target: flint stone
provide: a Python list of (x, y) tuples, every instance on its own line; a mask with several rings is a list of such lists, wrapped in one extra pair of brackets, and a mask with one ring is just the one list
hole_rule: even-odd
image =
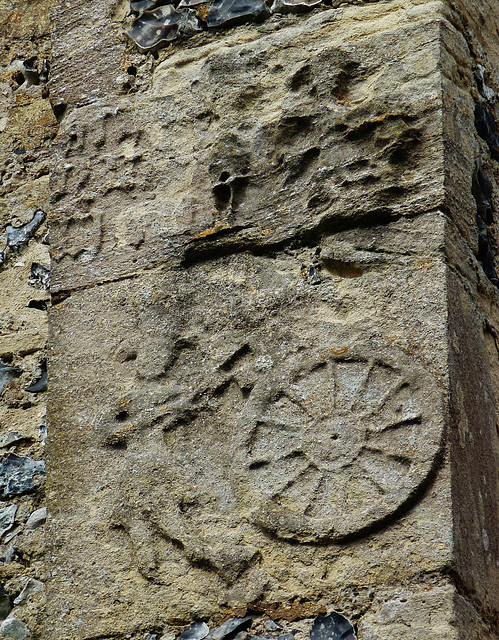
[(3, 448), (7, 447), (11, 445), (19, 442), (23, 440), (23, 436), (16, 432), (9, 432), (0, 437), (0, 447)]
[(270, 10), (274, 13), (281, 13), (293, 11), (304, 11), (309, 10), (317, 6), (322, 3), (322, 0), (275, 0)]
[(486, 81), (487, 70), (482, 64), (478, 64), (477, 69), (475, 73), (475, 78), (477, 82), (478, 88), (480, 93), (485, 99), (491, 103), (493, 103), (495, 98), (495, 94), (494, 90), (487, 86)]
[(252, 620), (251, 615), (243, 618), (231, 618), (205, 636), (210, 640), (225, 640), (231, 638), (240, 631), (247, 628), (251, 625)]
[(31, 266), (30, 275), (28, 282), (29, 286), (46, 290), (48, 290), (50, 286), (50, 267), (34, 262)]
[(10, 366), (8, 365), (0, 364), (0, 394), (1, 394), (9, 382), (20, 376), (22, 372), (19, 368)]
[(41, 374), (38, 380), (37, 380), (31, 385), (25, 389), (27, 391), (31, 393), (41, 393), (47, 391), (47, 383), (48, 377), (47, 366), (45, 361), (43, 361), (40, 366)]
[(28, 492), (36, 488), (42, 484), (45, 473), (45, 461), (33, 461), (29, 458), (9, 453), (3, 455), (0, 459), (0, 498), (5, 499)]
[(47, 510), (44, 506), (32, 512), (28, 519), (26, 523), (26, 527), (32, 530), (42, 525), (46, 521), (47, 515)]
[(320, 615), (315, 618), (313, 625), (310, 631), (310, 636), (311, 640), (355, 640), (357, 636), (351, 623), (342, 615), (336, 612), (333, 612), (326, 616)]
[(264, 623), (267, 630), (271, 631), (275, 631), (282, 630), (282, 626), (271, 619), (269, 619)]
[(499, 134), (494, 116), (489, 109), (479, 104), (475, 105), (475, 123), (476, 129), (481, 138), (487, 143), (492, 156), (495, 160), (499, 160)]
[(14, 546), (10, 545), (6, 550), (1, 559), (2, 563), (9, 564), (14, 558), (16, 550)]
[(181, 0), (181, 2), (177, 5), (179, 9), (180, 8), (187, 7), (198, 6), (202, 4), (207, 4), (207, 0)]
[(17, 505), (13, 504), (1, 510), (0, 511), (0, 541), (5, 533), (9, 531), (14, 523), (17, 510)]
[(29, 636), (31, 632), (27, 625), (17, 618), (13, 616), (9, 615), (2, 623), (0, 626), (0, 633), (9, 638), (13, 638), (15, 640), (24, 640)]
[(6, 244), (11, 248), (17, 251), (23, 250), (27, 245), (29, 241), (45, 218), (45, 213), (39, 209), (35, 213), (31, 221), (19, 227), (15, 227), (9, 224), (6, 229), (5, 238)]
[(178, 37), (185, 36), (201, 30), (195, 13), (189, 9), (178, 11), (171, 5), (167, 5), (150, 11), (146, 11), (135, 20), (128, 34), (137, 45), (144, 51), (156, 48), (162, 44), (174, 40)]
[(206, 20), (207, 26), (211, 28), (222, 26), (231, 26), (244, 23), (245, 22), (264, 19), (268, 14), (267, 6), (263, 0), (214, 0), (210, 7)]
[(33, 594), (43, 591), (44, 586), (43, 583), (33, 578), (28, 578), (27, 582), (21, 592), (14, 600), (14, 605), (20, 605)]
[(209, 632), (209, 626), (204, 622), (197, 622), (199, 623), (194, 623), (182, 631), (179, 637), (182, 640), (201, 640), (207, 636)]
[(19, 525), (5, 534), (3, 541), (4, 544), (7, 544), (17, 536), (23, 529), (23, 527)]

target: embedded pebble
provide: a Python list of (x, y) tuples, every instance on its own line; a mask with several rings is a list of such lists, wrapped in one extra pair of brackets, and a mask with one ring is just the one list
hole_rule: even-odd
[(30, 634), (30, 630), (27, 625), (17, 618), (13, 616), (9, 615), (0, 625), (0, 633), (9, 638), (13, 638), (16, 640), (25, 640)]
[(209, 632), (209, 626), (204, 622), (198, 622), (191, 625), (182, 631), (180, 635), (180, 640), (201, 640), (207, 636)]
[(247, 628), (251, 625), (252, 619), (250, 616), (242, 618), (231, 618), (209, 633), (206, 637), (210, 640), (222, 640), (236, 634), (237, 632)]
[(209, 9), (206, 20), (207, 26), (211, 28), (223, 26), (231, 26), (254, 20), (264, 19), (269, 13), (267, 6), (263, 0), (214, 0)]
[(487, 144), (492, 156), (495, 160), (499, 160), (499, 135), (495, 118), (489, 110), (478, 104), (475, 104), (475, 126), (479, 135)]
[(264, 625), (267, 630), (272, 631), (277, 631), (282, 629), (282, 626), (277, 623), (274, 620), (270, 619), (266, 621), (265, 621)]
[(318, 615), (315, 619), (312, 627), (310, 631), (310, 636), (311, 640), (355, 640), (356, 636), (355, 631), (351, 623), (342, 615), (334, 611), (327, 616)]
[(27, 598), (36, 593), (43, 591), (43, 583), (33, 578), (29, 578), (20, 594), (14, 599), (13, 604), (18, 605), (22, 604)]
[(31, 264), (30, 276), (28, 280), (28, 285), (37, 288), (48, 290), (50, 286), (50, 268), (41, 264), (35, 262)]
[(45, 523), (47, 516), (47, 509), (44, 507), (38, 509), (31, 513), (26, 523), (26, 527), (31, 530), (33, 530)]
[(47, 366), (45, 361), (43, 361), (40, 366), (41, 372), (41, 377), (37, 380), (31, 385), (25, 389), (27, 391), (31, 393), (39, 393), (47, 391)]
[(475, 79), (477, 83), (480, 94), (487, 100), (491, 103), (495, 100), (495, 94), (494, 90), (487, 86), (486, 81), (487, 72), (486, 68), (482, 65), (478, 63), (477, 68), (475, 75)]
[(273, 13), (278, 13), (295, 11), (304, 10), (310, 9), (321, 4), (322, 0), (275, 0), (271, 8)]
[(8, 532), (12, 527), (14, 523), (17, 510), (17, 505), (13, 504), (0, 510), (0, 540), (3, 538), (4, 534)]
[(21, 441), (24, 439), (22, 435), (17, 432), (8, 432), (0, 437), (0, 448), (4, 448)]
[(189, 35), (201, 30), (198, 20), (195, 14), (192, 10), (184, 10), (178, 11), (171, 5), (167, 5), (158, 8), (152, 11), (145, 12), (135, 20), (128, 34), (140, 48), (144, 50), (151, 49), (159, 45), (163, 42), (169, 42), (181, 36)]
[(9, 595), (5, 591), (1, 585), (0, 588), (0, 620), (4, 620), (9, 614), (11, 610), (11, 604)]
[(20, 376), (22, 372), (19, 368), (8, 365), (2, 364), (0, 362), (0, 394), (1, 394), (9, 382)]
[(26, 247), (30, 239), (34, 234), (45, 218), (45, 214), (42, 210), (37, 210), (34, 215), (31, 221), (20, 227), (15, 227), (9, 224), (6, 228), (5, 237), (6, 244), (13, 249), (19, 251)]
[(45, 474), (45, 461), (34, 461), (27, 457), (19, 456), (15, 454), (8, 453), (0, 456), (0, 499), (7, 499), (13, 496), (25, 493), (41, 485)]

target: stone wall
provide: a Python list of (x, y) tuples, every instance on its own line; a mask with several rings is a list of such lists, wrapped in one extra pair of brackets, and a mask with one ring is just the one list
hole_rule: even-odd
[[(499, 637), (499, 546), (497, 388), (499, 381), (499, 340), (497, 255), (498, 165), (499, 14), (492, 0), (479, 3), (408, 0), (350, 3), (230, 2), (163, 4), (151, 14), (152, 0), (63, 1), (51, 12), (51, 62), (48, 68), (48, 6), (5, 7), (5, 40), (13, 49), (5, 69), (10, 120), (0, 135), (4, 157), (18, 168), (4, 179), (5, 277), (14, 293), (6, 334), (14, 346), (0, 360), (7, 383), (1, 399), (6, 484), (22, 469), (22, 496), (5, 494), (6, 540), (2, 579), (12, 612), (1, 630), (8, 637), (68, 639), (191, 640), (310, 639), (492, 640)], [(44, 360), (49, 368), (48, 536), (29, 522), (43, 522), (42, 468)], [(46, 223), (50, 223), (51, 278), (50, 341), (45, 355), (48, 263)], [(46, 611), (39, 591), (48, 573)], [(44, 15), (34, 28), (29, 17)]]
[(45, 467), (43, 459), (46, 434), (46, 349), (48, 321), (50, 264), (47, 219), (49, 208), (50, 143), (57, 131), (57, 123), (50, 106), (47, 82), (50, 69), (50, 32), (49, 21), (50, 1), (27, 2), (0, 1), (0, 44), (2, 51), (0, 62), (0, 278), (1, 284), (0, 327), (0, 606), (1, 632), (10, 637), (22, 638), (31, 630), (36, 632), (43, 614), (43, 583), (46, 577), (46, 564), (44, 558), (44, 526), (46, 515), (43, 485)]

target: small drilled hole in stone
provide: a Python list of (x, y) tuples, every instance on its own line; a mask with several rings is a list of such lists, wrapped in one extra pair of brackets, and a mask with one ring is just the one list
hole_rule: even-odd
[(116, 414), (115, 419), (120, 422), (125, 421), (129, 416), (128, 412), (123, 410)]
[(220, 176), (220, 182), (224, 182), (228, 180), (230, 176), (229, 172), (225, 171), (223, 171)]
[(137, 74), (137, 68), (134, 66), (129, 66), (127, 69), (127, 74), (134, 76), (138, 75)]

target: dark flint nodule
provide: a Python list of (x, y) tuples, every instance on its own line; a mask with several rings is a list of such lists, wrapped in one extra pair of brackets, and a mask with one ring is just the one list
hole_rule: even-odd
[(477, 207), (477, 215), (481, 217), (486, 224), (489, 225), (493, 223), (493, 206), (492, 202), (493, 186), (491, 181), (485, 173), (479, 161), (478, 162), (473, 176), (472, 187), (472, 191)]
[(9, 382), (20, 376), (22, 372), (19, 368), (4, 364), (0, 363), (0, 394), (2, 393)]
[(50, 300), (49, 299), (43, 300), (39, 300), (33, 299), (35, 300), (30, 300), (27, 306), (27, 308), (29, 308), (38, 310), (43, 311), (47, 311)]
[(270, 14), (264, 0), (214, 0), (208, 12), (206, 20), (207, 26), (211, 28), (223, 26), (231, 26), (250, 21), (257, 21), (262, 20)]
[(478, 241), (479, 239), (477, 258), (487, 276), (495, 286), (499, 286), (499, 280), (495, 268), (494, 258), (488, 234), (487, 226), (481, 218), (477, 216), (477, 220), (479, 233)]
[(25, 389), (27, 391), (31, 393), (39, 393), (47, 391), (47, 366), (45, 361), (43, 361), (40, 368), (41, 370), (41, 375), (39, 379), (30, 386)]
[(279, 13), (277, 12), (305, 11), (310, 10), (315, 7), (321, 4), (322, 0), (275, 0), (271, 8), (272, 12)]
[(180, 0), (182, 1), (178, 4), (178, 8), (188, 7), (195, 6), (202, 4), (206, 4), (208, 0)]
[(7, 245), (14, 250), (21, 251), (26, 247), (30, 239), (34, 234), (45, 218), (45, 213), (39, 209), (35, 213), (31, 221), (19, 227), (15, 227), (11, 225), (6, 226), (5, 240)]
[(4, 500), (16, 495), (20, 495), (36, 488), (41, 484), (45, 475), (45, 465), (44, 461), (34, 461), (27, 457), (19, 456), (15, 454), (7, 453), (0, 457), (0, 499)]
[(152, 11), (147, 11), (137, 18), (133, 24), (128, 34), (141, 49), (145, 50), (152, 49), (181, 36), (186, 36), (201, 30), (199, 23), (194, 11), (188, 10), (177, 11), (172, 5), (166, 5), (158, 8)]
[(0, 584), (0, 620), (4, 620), (9, 614), (11, 610), (11, 603), (9, 595), (8, 595)]
[(317, 285), (321, 283), (321, 280), (319, 275), (314, 265), (310, 265), (307, 272), (308, 277), (309, 281), (312, 285)]
[(155, 0), (130, 0), (130, 6), (132, 11), (139, 13), (150, 10), (158, 6), (160, 3)]
[(204, 622), (198, 622), (192, 624), (188, 627), (184, 629), (181, 633), (179, 637), (180, 640), (202, 640), (209, 634), (209, 629), (208, 625)]
[(252, 620), (251, 616), (241, 618), (231, 618), (215, 629), (207, 636), (208, 640), (227, 640), (233, 637), (238, 632), (248, 628), (251, 624)]
[(336, 612), (333, 612), (326, 616), (318, 615), (314, 621), (310, 634), (311, 640), (356, 640), (356, 634), (354, 629), (350, 622), (342, 615)]
[(275, 631), (282, 630), (282, 626), (271, 619), (270, 619), (265, 622), (265, 627), (270, 631)]
[(48, 290), (50, 286), (50, 268), (35, 262), (31, 264), (30, 275), (28, 282), (28, 285), (37, 288)]
[(40, 80), (43, 82), (47, 82), (49, 77), (50, 69), (50, 63), (48, 60), (44, 59), (42, 62), (40, 74)]
[(495, 160), (499, 160), (499, 135), (496, 122), (494, 117), (490, 111), (477, 103), (475, 106), (475, 126), (479, 135), (487, 144), (492, 156)]

